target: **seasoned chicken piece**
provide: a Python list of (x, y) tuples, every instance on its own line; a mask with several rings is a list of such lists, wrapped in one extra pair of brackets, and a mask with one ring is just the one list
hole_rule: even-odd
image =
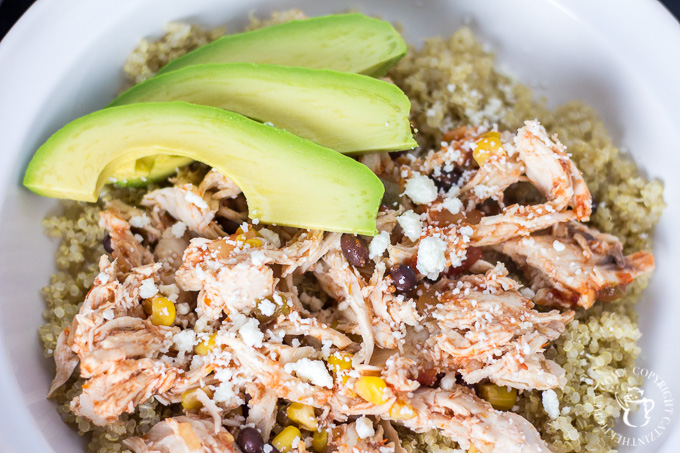
[[(232, 333), (221, 331), (217, 338), (217, 342), (225, 346), (225, 351), (207, 355), (207, 362), (212, 364), (216, 369), (225, 368), (229, 370), (237, 370), (249, 379), (264, 386), (279, 398), (283, 398), (293, 402), (298, 402), (320, 408), (328, 403), (330, 399), (339, 397), (328, 387), (305, 382), (302, 377), (293, 376), (292, 372), (303, 374), (305, 370), (296, 371), (296, 367), (291, 363), (287, 364), (290, 371), (286, 371), (281, 363), (265, 355), (266, 349), (261, 352), (247, 345)], [(307, 367), (318, 362), (325, 368), (324, 362), (301, 359)], [(224, 352), (228, 353), (229, 360), (225, 360)], [(326, 379), (332, 380), (329, 373)]]
[(548, 200), (547, 204), (553, 207), (557, 212), (562, 211), (568, 207), (572, 207), (578, 221), (585, 221), (589, 220), (592, 208), (592, 198), (580, 173), (565, 151), (565, 147), (557, 140), (556, 136), (548, 137), (544, 128), (536, 121), (527, 121), (524, 128), (519, 129), (515, 141), (516, 147), (521, 159), (526, 164), (526, 174), (529, 179)]
[(228, 178), (216, 169), (211, 169), (206, 175), (198, 188), (198, 192), (204, 194), (212, 191), (211, 198), (217, 200), (228, 199), (232, 199), (238, 196), (242, 192), (235, 182)]
[(221, 427), (216, 432), (210, 419), (189, 415), (163, 419), (164, 420), (154, 425), (148, 433), (142, 437), (136, 437), (125, 439), (122, 443), (136, 453), (224, 453), (237, 451), (234, 446), (234, 438), (227, 430)]
[(148, 264), (153, 263), (153, 256), (150, 251), (137, 240), (130, 230), (130, 225), (124, 219), (114, 212), (110, 210), (105, 210), (100, 212), (100, 227), (107, 230), (111, 238), (111, 245), (113, 249), (112, 256), (116, 261), (117, 267), (122, 274), (128, 273), (131, 269)]
[(383, 349), (393, 349), (402, 346), (407, 326), (416, 326), (421, 319), (414, 302), (394, 293), (394, 288), (389, 285), (390, 280), (386, 280), (386, 263), (390, 260), (378, 258), (372, 275), (368, 283), (357, 270), (347, 262), (341, 251), (334, 250), (325, 255), (319, 264), (315, 267), (314, 272), (322, 287), (327, 293), (340, 301), (338, 311), (340, 316), (338, 328), (349, 333), (359, 334), (363, 337), (362, 349), (358, 357), (367, 364), (373, 353), (373, 343)]
[[(489, 157), (487, 161), (474, 173), (473, 177), (460, 188), (460, 195), (466, 202), (471, 201), (477, 204), (492, 197), (502, 203), (503, 197), (503, 192), (511, 185), (521, 180), (526, 170), (524, 163), (520, 161), (517, 154), (510, 155), (506, 154), (497, 154)], [(511, 144), (507, 143), (503, 145), (504, 149), (508, 149)]]
[(200, 238), (193, 239), (184, 254), (183, 263), (176, 273), (177, 286), (186, 291), (202, 291), (203, 297), (199, 297), (198, 313), (213, 319), (218, 318), (223, 311), (247, 314), (254, 309), (257, 301), (272, 294), (274, 290), (274, 274), (272, 268), (266, 265), (270, 261), (259, 247), (252, 247), (248, 244), (227, 237), (216, 241)]
[(394, 162), (387, 152), (377, 152), (375, 153), (368, 153), (361, 155), (359, 159), (361, 163), (365, 165), (373, 171), (377, 175), (382, 175), (386, 173), (391, 173), (394, 169)]
[(338, 233), (326, 233), (316, 230), (311, 230), (299, 233), (284, 247), (279, 250), (273, 250), (266, 253), (274, 263), (279, 264), (283, 266), (281, 273), (282, 279), (296, 272), (303, 273), (309, 270), (323, 256), (331, 249), (338, 249), (341, 235)]
[[(374, 319), (372, 307), (366, 302), (362, 293), (362, 278), (354, 268), (346, 260), (340, 250), (335, 249), (324, 256), (313, 270), (322, 287), (327, 293), (341, 301), (338, 309), (340, 313), (352, 311), (363, 341), (359, 356), (365, 363), (369, 363), (374, 347), (374, 343), (378, 340), (378, 344), (389, 341), (389, 328), (380, 324), (374, 325)], [(389, 348), (397, 346), (390, 343)]]
[(650, 252), (640, 251), (624, 257), (621, 244), (615, 236), (601, 233), (584, 225), (573, 222), (554, 226), (551, 234), (535, 234), (530, 237), (512, 239), (495, 248), (509, 256), (522, 267), (532, 281), (531, 288), (536, 294), (534, 301), (539, 304), (553, 306), (590, 308), (597, 299), (608, 301), (623, 296), (625, 287), (639, 275), (650, 272), (654, 269), (654, 257)]
[(248, 404), (249, 408), (247, 420), (247, 424), (252, 424), (259, 430), (264, 439), (268, 439), (272, 429), (276, 421), (276, 407), (278, 400), (276, 393), (272, 392), (264, 386), (256, 384), (248, 384), (247, 391), (251, 398)]
[(425, 324), (430, 335), (422, 339), (423, 335), (412, 334), (406, 339), (409, 344), (407, 356), (413, 360), (431, 366), (437, 371), (458, 371), (468, 383), (476, 383), (486, 378), (500, 385), (506, 385), (522, 389), (546, 389), (562, 386), (566, 383), (563, 369), (543, 356), (543, 348), (549, 342), (556, 339), (564, 330), (567, 323), (573, 319), (574, 313), (554, 311), (543, 313), (534, 310), (532, 302), (517, 291), (517, 283), (505, 276), (505, 268), (498, 268), (481, 275), (464, 276), (456, 282), (431, 289), (423, 301), (429, 305), (424, 314), (429, 318)]
[(463, 167), (468, 159), (471, 158), (471, 150), (468, 144), (477, 139), (480, 134), (484, 131), (483, 128), (462, 126), (453, 131), (448, 132), (444, 135), (440, 150), (430, 150), (424, 158), (416, 158), (413, 162), (408, 165), (402, 165), (399, 170), (410, 177), (411, 171), (418, 171), (425, 174), (433, 173), (437, 168), (441, 168), (450, 165), (453, 167)]
[(93, 286), (88, 293), (78, 313), (74, 318), (72, 322), (68, 339), (68, 343), (74, 352), (80, 355), (96, 349), (96, 343), (102, 339), (97, 333), (102, 326), (115, 318), (141, 313), (140, 294), (140, 286), (150, 284), (155, 286), (154, 277), (160, 267), (157, 263), (133, 269), (122, 284), (116, 278), (117, 271), (116, 267), (117, 261), (113, 264), (109, 262), (106, 256), (101, 256), (99, 264), (100, 272), (93, 282)]
[[(80, 360), (78, 354), (88, 352), (94, 348), (94, 332), (104, 324), (108, 318), (112, 318), (116, 311), (125, 315), (132, 307), (132, 301), (123, 297), (121, 286), (116, 279), (117, 270), (115, 266), (109, 262), (107, 256), (102, 256), (99, 263), (100, 273), (94, 280), (93, 285), (80, 309), (79, 313), (74, 318), (70, 327), (65, 328), (59, 336), (54, 356), (57, 370), (55, 378), (52, 383), (49, 394), (51, 394), (68, 380)], [(138, 282), (138, 276), (134, 274), (127, 278), (131, 282)]]
[(117, 361), (115, 367), (110, 368), (105, 372), (92, 377), (84, 383), (82, 393), (71, 401), (71, 409), (75, 414), (83, 416), (92, 421), (95, 425), (102, 426), (116, 421), (123, 412), (133, 412), (136, 406), (157, 394), (166, 392), (171, 388), (178, 376), (179, 370), (159, 360), (147, 359)]
[[(527, 235), (535, 231), (549, 227), (556, 223), (573, 220), (588, 221), (592, 208), (592, 198), (580, 173), (565, 151), (565, 147), (554, 137), (550, 138), (543, 127), (536, 121), (528, 121), (516, 132), (514, 152), (518, 153), (516, 162), (514, 155), (508, 157), (506, 162), (511, 162), (515, 172), (519, 171), (522, 163), (527, 178), (547, 200), (544, 204), (532, 206), (513, 205), (505, 208), (501, 214), (484, 218), (474, 228), (472, 244), (477, 246), (497, 244), (519, 235)], [(499, 160), (490, 159), (482, 168), (495, 165)], [(511, 172), (507, 169), (500, 169), (501, 176)], [(474, 192), (482, 192), (477, 184)], [(486, 179), (490, 177), (484, 169)], [(494, 169), (488, 168), (489, 174)]]
[(390, 421), (386, 420), (381, 420), (379, 424), (383, 429), (385, 438), (394, 445), (394, 453), (408, 453), (402, 446), (399, 434), (394, 427)]
[[(411, 392), (419, 388), (421, 384), (418, 380), (420, 371), (415, 361), (399, 355), (396, 351), (392, 351), (392, 355), (385, 361), (381, 375), (385, 380), (395, 391), (402, 392)], [(433, 376), (436, 378), (436, 374)]]
[(547, 205), (524, 206), (515, 204), (504, 209), (502, 214), (482, 218), (477, 225), (474, 225), (470, 245), (479, 247), (502, 243), (517, 236), (525, 236), (542, 229), (548, 228), (555, 224), (570, 221), (576, 218), (574, 211), (555, 212)]
[(161, 217), (151, 212), (127, 204), (120, 200), (115, 199), (106, 203), (106, 210), (115, 214), (142, 232), (149, 243), (155, 243), (159, 238), (162, 232), (167, 226)]
[(126, 359), (157, 356), (160, 352), (168, 350), (172, 344), (172, 337), (180, 331), (177, 327), (159, 326), (153, 325), (149, 319), (145, 320), (136, 317), (126, 316), (121, 316), (105, 322), (99, 327), (89, 332), (92, 337), (92, 347), (88, 350), (79, 348), (80, 362), (80, 371), (81, 377), (87, 378), (100, 374), (117, 365), (118, 361)]
[[(136, 405), (153, 396), (163, 399), (162, 393), (171, 392), (165, 399), (174, 403), (180, 400), (171, 394), (174, 385), (184, 385), (188, 378), (182, 369), (161, 360), (161, 355), (173, 346), (173, 336), (179, 332), (179, 327), (159, 326), (153, 325), (150, 319), (142, 319), (141, 298), (142, 286), (148, 287), (153, 284), (161, 265), (154, 264), (132, 269), (122, 284), (116, 279), (117, 271), (115, 264), (110, 263), (105, 255), (100, 258), (100, 273), (95, 279), (92, 287), (70, 327), (62, 331), (55, 356), (58, 372), (52, 387), (51, 392), (68, 379), (76, 364), (80, 361), (80, 376), (86, 379), (82, 393), (70, 403), (74, 413), (86, 417), (95, 424), (102, 425), (115, 421), (124, 412), (132, 412)], [(198, 376), (196, 380), (205, 378), (209, 371)]]
[(214, 319), (225, 309), (235, 312), (247, 314), (253, 310), (257, 301), (273, 294), (276, 282), (271, 265), (282, 265), (281, 277), (285, 279), (296, 271), (303, 272), (339, 241), (339, 235), (331, 233), (324, 238), (324, 233), (319, 231), (311, 231), (299, 234), (282, 248), (278, 248), (265, 236), (257, 235), (253, 229), (241, 234), (237, 234), (212, 241), (202, 238), (192, 240), (183, 257), (183, 264), (176, 273), (177, 284), (180, 288), (190, 291), (202, 291), (204, 297), (199, 297), (199, 310)]
[(299, 346), (295, 347), (283, 344), (268, 342), (263, 345), (262, 350), (266, 355), (275, 360), (284, 366), (289, 363), (293, 363), (305, 358), (312, 360), (318, 360), (322, 359), (322, 352), (313, 347), (309, 346)]
[(79, 362), (79, 358), (72, 350), (68, 342), (68, 338), (71, 330), (67, 327), (60, 334), (57, 340), (57, 344), (54, 352), (54, 356), (56, 367), (56, 373), (49, 390), (48, 397), (51, 397), (58, 388), (68, 381)]
[(328, 439), (328, 448), (332, 451), (339, 453), (373, 452), (388, 453), (395, 453), (395, 447), (393, 443), (388, 441), (385, 437), (383, 427), (378, 424), (376, 428), (370, 419), (363, 417), (357, 422), (341, 424), (333, 429), (331, 434)]
[(224, 232), (214, 220), (215, 215), (219, 206), (219, 202), (207, 196), (196, 187), (191, 184), (184, 184), (180, 186), (159, 189), (144, 195), (141, 205), (152, 208), (154, 212), (166, 212), (174, 218), (182, 222), (191, 230), (206, 238), (213, 239), (224, 236)]
[(494, 411), (491, 405), (475, 396), (472, 391), (462, 386), (455, 386), (451, 391), (423, 388), (414, 391), (408, 402), (413, 407), (415, 416), (409, 419), (396, 421), (404, 426), (418, 433), (423, 433), (437, 428), (445, 435), (458, 442), (462, 448), (469, 449), (472, 444), (482, 453), (507, 453), (511, 452), (534, 453), (549, 453), (550, 449), (540, 437), (534, 426), (519, 415), (509, 412)]
[(378, 259), (373, 273), (367, 285), (362, 289), (362, 293), (365, 299), (371, 303), (374, 313), (391, 326), (391, 331), (398, 336), (404, 335), (406, 326), (417, 326), (422, 320), (422, 316), (419, 314), (414, 300), (394, 293), (394, 288), (389, 284), (393, 283), (390, 276), (388, 279), (386, 265), (389, 260)]
[(155, 398), (164, 404), (179, 403), (181, 400), (181, 395), (188, 390), (202, 387), (206, 385), (211, 385), (216, 383), (215, 377), (210, 374), (214, 371), (214, 367), (207, 361), (204, 361), (195, 367), (193, 366), (186, 372), (186, 363), (182, 364), (181, 373), (173, 384), (172, 388), (162, 394), (155, 395)]

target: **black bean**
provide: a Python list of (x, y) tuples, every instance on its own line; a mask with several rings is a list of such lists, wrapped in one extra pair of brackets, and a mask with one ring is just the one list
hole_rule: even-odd
[(341, 240), (341, 247), (343, 254), (349, 263), (357, 267), (363, 267), (368, 263), (369, 257), (369, 252), (365, 241), (361, 238), (348, 234), (343, 234)]
[(114, 249), (113, 248), (111, 240), (111, 236), (107, 233), (102, 242), (104, 248), (107, 253), (112, 253)]
[(481, 259), (483, 254), (481, 249), (473, 246), (469, 246), (466, 252), (466, 257), (464, 261), (459, 266), (455, 267), (451, 267), (447, 272), (447, 276), (454, 278), (460, 274), (467, 271), (480, 259)]
[(394, 266), (390, 271), (390, 275), (393, 281), (395, 288), (400, 292), (408, 292), (412, 291), (415, 287), (417, 283), (417, 277), (415, 273), (411, 267), (407, 265), (400, 265), (398, 266)]
[(594, 197), (591, 197), (592, 202), (591, 200), (592, 206), (591, 215), (593, 215), (597, 212), (598, 206), (598, 202), (596, 201)]
[(434, 180), (436, 186), (440, 189), (444, 191), (449, 191), (452, 187), (458, 183), (463, 173), (463, 170), (459, 168), (455, 168), (451, 171), (445, 171), (441, 172), (438, 176), (431, 176)]
[(262, 453), (265, 444), (263, 439), (261, 435), (256, 428), (246, 427), (241, 430), (238, 435), (237, 439), (237, 443), (241, 450), (245, 453)]
[(613, 248), (609, 253), (598, 262), (598, 265), (604, 265), (615, 264), (617, 268), (622, 269), (626, 267), (626, 261), (622, 251), (620, 248)]
[(239, 223), (224, 217), (216, 217), (216, 221), (227, 234), (230, 235), (234, 234), (239, 227)]
[(479, 205), (478, 209), (483, 212), (487, 216), (492, 216), (500, 214), (502, 211), (502, 209), (497, 201), (492, 199), (486, 199)]
[(142, 239), (142, 244), (144, 244), (147, 240), (147, 235), (145, 230), (141, 228), (135, 227), (131, 227), (130, 229), (131, 233), (135, 236), (139, 235)]

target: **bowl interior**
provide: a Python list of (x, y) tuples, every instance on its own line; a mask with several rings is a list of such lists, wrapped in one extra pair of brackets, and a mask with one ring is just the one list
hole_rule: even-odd
[[(645, 44), (654, 47), (659, 55), (677, 55), (680, 47), (676, 24), (653, 1), (621, 6), (616, 18), (627, 12), (638, 15), (642, 27), (650, 27), (649, 34), (639, 31), (641, 43), (632, 43), (625, 31), (600, 20), (608, 6), (581, 1), (501, 0), (473, 1), (315, 0), (253, 1), (244, 0), (188, 2), (180, 0), (116, 1), (93, 2), (66, 0), (58, 3), (39, 1), (0, 46), (0, 149), (6, 159), (0, 171), (0, 365), (0, 380), (9, 410), (0, 414), (0, 443), (3, 451), (82, 451), (82, 440), (62, 423), (51, 402), (44, 399), (53, 374), (52, 360), (44, 359), (36, 330), (42, 321), (43, 302), (39, 293), (53, 271), (56, 243), (44, 235), (40, 220), (57, 205), (53, 200), (37, 197), (21, 187), (22, 172), (35, 149), (55, 130), (72, 119), (106, 105), (122, 86), (122, 65), (141, 37), (159, 36), (166, 21), (177, 20), (212, 26), (226, 23), (229, 30), (237, 30), (247, 23), (248, 12), (264, 15), (270, 11), (298, 7), (311, 16), (355, 9), (401, 23), (407, 41), (418, 46), (425, 37), (450, 34), (466, 23), (497, 53), (504, 69), (546, 97), (552, 106), (576, 98), (595, 106), (618, 144), (629, 151), (650, 176), (665, 180), (668, 207), (656, 234), (657, 270), (652, 283), (639, 304), (642, 354), (638, 364), (657, 373), (680, 396), (680, 371), (672, 346), (680, 341), (680, 332), (675, 326), (680, 312), (673, 289), (673, 259), (679, 255), (680, 242), (672, 229), (679, 221), (677, 170), (680, 162), (673, 148), (680, 142), (676, 126), (680, 115), (669, 106), (680, 105), (680, 91), (649, 69), (651, 63), (670, 71), (675, 63), (658, 57), (643, 65)], [(670, 436), (670, 426), (663, 440), (633, 449), (638, 452), (658, 451), (664, 441), (668, 452), (680, 449), (680, 438)], [(659, 33), (665, 33), (672, 38), (660, 43)]]

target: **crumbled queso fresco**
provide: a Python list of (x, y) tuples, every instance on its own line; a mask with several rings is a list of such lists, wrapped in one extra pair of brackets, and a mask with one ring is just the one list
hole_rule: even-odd
[(416, 241), (419, 240), (422, 232), (422, 223), (419, 215), (415, 213), (411, 210), (409, 210), (400, 215), (397, 219), (399, 224), (403, 230), (406, 237), (412, 241)]
[(429, 203), (435, 200), (437, 196), (437, 189), (432, 179), (417, 173), (407, 180), (404, 193), (415, 203), (420, 204), (424, 204)]
[(446, 258), (445, 253), (447, 248), (446, 244), (442, 239), (435, 237), (426, 237), (421, 240), (419, 246), (417, 256), (417, 270), (431, 279), (436, 279), (439, 275), (446, 267)]

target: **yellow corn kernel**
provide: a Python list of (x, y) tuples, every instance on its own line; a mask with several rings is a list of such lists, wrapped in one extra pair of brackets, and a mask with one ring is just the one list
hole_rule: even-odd
[(478, 387), (479, 394), (481, 398), (489, 402), (494, 408), (494, 409), (506, 411), (512, 409), (516, 402), (517, 398), (517, 389), (511, 388), (509, 391), (507, 386), (500, 386), (490, 383), (488, 384), (479, 384)]
[(479, 453), (479, 451), (475, 446), (471, 444), (469, 449), (467, 453)]
[(498, 132), (487, 132), (481, 136), (481, 138), (476, 142), (476, 146), (473, 152), (473, 157), (477, 163), (481, 166), (494, 154), (504, 153), (502, 146), (500, 135)]
[(262, 241), (256, 238), (251, 238), (253, 239), (246, 239), (245, 242), (248, 245), (253, 248), (261, 247), (263, 245)]
[(213, 398), (213, 392), (206, 386), (202, 388), (196, 388), (190, 389), (184, 392), (181, 396), (181, 403), (184, 409), (189, 411), (202, 409), (203, 404), (198, 400), (197, 393), (202, 392), (206, 394), (209, 398)]
[(250, 230), (246, 233), (237, 233), (234, 238), (234, 241), (244, 243), (248, 245), (253, 248), (261, 247), (263, 244), (261, 240), (256, 238), (260, 235), (254, 230)]
[(337, 373), (344, 370), (348, 370), (352, 369), (352, 363), (353, 355), (350, 353), (337, 351), (330, 355), (328, 362), (331, 366), (332, 372)]
[(287, 409), (287, 415), (289, 419), (297, 424), (301, 428), (310, 431), (314, 431), (318, 428), (318, 423), (314, 409), (312, 406), (294, 402)]
[(203, 356), (207, 355), (211, 351), (215, 348), (216, 342), (216, 333), (211, 335), (209, 339), (198, 344), (194, 348), (194, 353)]
[(312, 439), (312, 448), (315, 452), (320, 453), (325, 453), (327, 449), (328, 439), (328, 434), (326, 430), (322, 428), (322, 430), (314, 432)]
[(342, 380), (343, 384), (346, 384), (349, 378), (348, 371), (352, 369), (352, 362), (353, 356), (351, 353), (343, 352), (339, 352), (339, 351), (334, 353), (329, 357), (328, 362), (335, 377), (342, 376)]
[(389, 416), (396, 420), (408, 420), (413, 418), (417, 416), (415, 409), (409, 404), (403, 401), (396, 401), (392, 406), (389, 411)]
[(287, 453), (291, 451), (293, 447), (293, 443), (296, 438), (302, 440), (302, 436), (300, 430), (294, 426), (290, 425), (283, 429), (272, 441), (272, 445), (281, 453)]
[(151, 321), (153, 325), (172, 326), (175, 320), (176, 314), (175, 304), (170, 300), (162, 296), (154, 296), (151, 300)]
[(375, 376), (363, 376), (356, 382), (355, 387), (356, 393), (364, 399), (375, 405), (380, 405), (386, 403), (389, 399), (389, 390), (386, 383), (382, 378)]

